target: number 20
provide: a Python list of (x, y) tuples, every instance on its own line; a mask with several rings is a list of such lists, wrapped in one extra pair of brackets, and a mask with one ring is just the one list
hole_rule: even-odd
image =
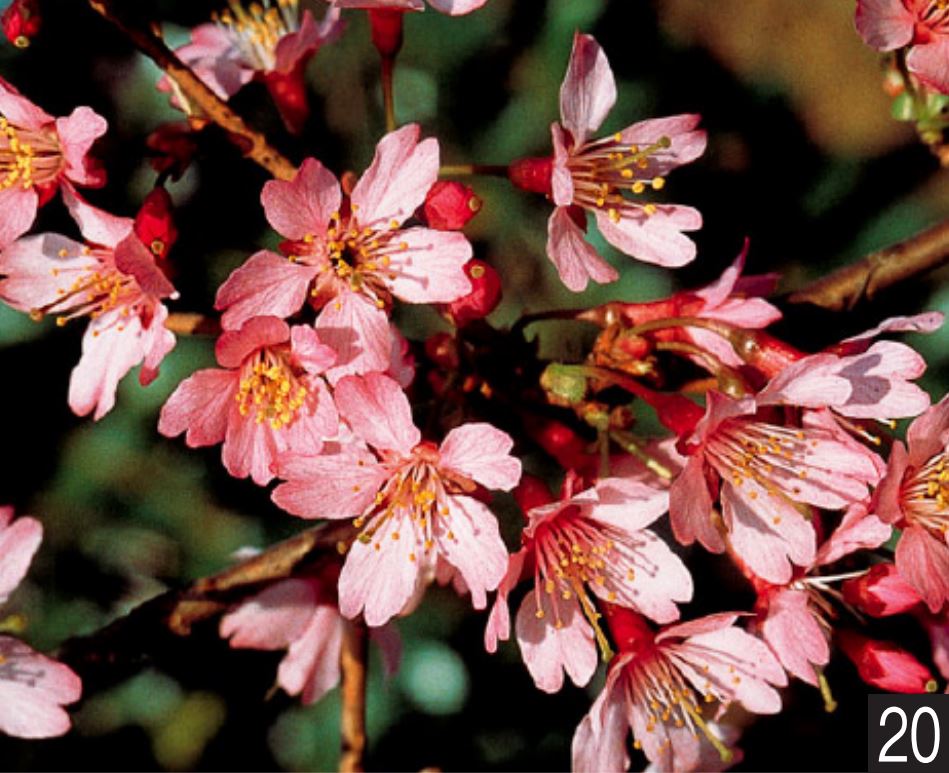
[[(914, 756), (918, 762), (925, 764), (933, 761), (938, 753), (940, 741), (940, 729), (937, 715), (931, 707), (923, 706), (916, 710), (914, 714), (911, 729), (911, 743)], [(902, 721), (901, 726), (897, 733), (886, 742), (880, 751), (879, 762), (907, 762), (907, 755), (887, 755), (888, 748), (899, 739), (905, 733), (907, 725), (907, 716), (901, 707), (891, 706), (884, 711), (880, 719), (880, 727), (885, 726), (887, 717), (892, 713), (898, 714)], [(920, 755), (917, 744), (917, 723), (921, 714), (928, 714), (931, 718), (934, 728), (934, 744), (930, 754), (924, 757)]]

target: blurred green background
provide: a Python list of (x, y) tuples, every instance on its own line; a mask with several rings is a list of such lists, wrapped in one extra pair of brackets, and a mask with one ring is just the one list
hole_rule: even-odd
[[(493, 179), (472, 180), (485, 205), (469, 229), (477, 255), (495, 264), (504, 280), (505, 300), (491, 321), (506, 326), (522, 312), (624, 299), (645, 300), (713, 279), (751, 237), (750, 272), (782, 271), (782, 292), (949, 216), (949, 178), (903, 124), (891, 121), (877, 54), (862, 45), (853, 28), (853, 3), (840, 0), (613, 0), (491, 0), (484, 10), (457, 20), (431, 12), (409, 16), (395, 80), (399, 121), (419, 121), (441, 144), (444, 163), (505, 163), (521, 155), (545, 153), (574, 29), (593, 33), (608, 52), (621, 94), (604, 132), (644, 118), (682, 112), (702, 112), (711, 143), (703, 160), (671, 175), (668, 198), (697, 206), (706, 216), (695, 263), (673, 274), (613, 253), (598, 236), (593, 241), (623, 273), (619, 282), (575, 296), (561, 287), (544, 253), (548, 205)], [(61, 329), (0, 307), (0, 383), (6, 446), (0, 499), (42, 519), (47, 535), (28, 579), (4, 610), (28, 616), (27, 640), (40, 649), (54, 648), (69, 636), (90, 633), (161, 590), (225, 568), (238, 547), (262, 547), (299, 530), (303, 524), (273, 507), (265, 490), (228, 477), (219, 464), (219, 447), (193, 452), (155, 432), (158, 408), (183, 376), (214, 361), (210, 338), (180, 339), (153, 386), (143, 390), (131, 376), (122, 383), (116, 410), (97, 423), (72, 417), (65, 404), (69, 372), (78, 358), (82, 324)], [(103, 691), (88, 691), (69, 737), (39, 744), (0, 738), (0, 767), (7, 769), (330, 769), (338, 756), (338, 693), (308, 708), (280, 693), (268, 698), (279, 653), (230, 652), (208, 625), (139, 676)], [(433, 590), (418, 613), (398, 623), (406, 648), (400, 674), (387, 681), (374, 661), (369, 696), (370, 767), (393, 769), (565, 769), (573, 731), (601, 684), (548, 696), (535, 691), (512, 643), (491, 658), (482, 651), (483, 616), (449, 593)], [(55, 116), (86, 103), (108, 118), (111, 128), (99, 151), (109, 171), (109, 187), (88, 193), (94, 204), (131, 216), (155, 179), (145, 154), (145, 137), (162, 122), (181, 118), (153, 88), (159, 73), (93, 12), (76, 0), (46, 0), (44, 32), (27, 51), (0, 45), (0, 73)], [(257, 247), (276, 245), (257, 200), (266, 176), (219, 135), (204, 142), (197, 163), (172, 187), (182, 237), (171, 254), (182, 311), (209, 311), (216, 286)], [(347, 33), (310, 63), (313, 115), (301, 141), (285, 135), (261, 85), (249, 85), (232, 102), (295, 161), (313, 153), (335, 172), (364, 169), (383, 130), (376, 58), (363, 12), (350, 12)], [(744, 739), (748, 769), (863, 769), (865, 751), (828, 740), (863, 736), (863, 691), (847, 667), (834, 665), (828, 673), (842, 703), (836, 715), (824, 716), (816, 691), (793, 687), (785, 714), (752, 726)], [(908, 284), (845, 316), (797, 311), (782, 331), (811, 350), (895, 313), (949, 308), (945, 271)], [(146, 0), (132, 4), (144, 16), (165, 21), (166, 39), (176, 46), (220, 4), (193, 0)], [(938, 399), (945, 390), (949, 357), (946, 332), (912, 341), (932, 363), (924, 383)], [(539, 326), (543, 353), (567, 359), (581, 357), (583, 336), (562, 323)], [(444, 324), (430, 309), (400, 309), (402, 330), (417, 341)], [(76, 235), (60, 204), (44, 207), (36, 228)], [(721, 604), (712, 587), (698, 604)], [(720, 589), (742, 600), (738, 586)]]

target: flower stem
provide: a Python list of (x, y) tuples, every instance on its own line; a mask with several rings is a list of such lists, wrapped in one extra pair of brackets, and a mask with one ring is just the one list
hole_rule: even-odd
[(345, 625), (340, 656), (341, 688), (341, 752), (339, 771), (346, 773), (351, 773), (364, 770), (364, 756), (366, 744), (366, 731), (365, 724), (367, 659), (368, 653), (368, 630), (362, 622), (347, 621)]
[(383, 55), (381, 58), (381, 77), (386, 127), (386, 132), (393, 132), (397, 127), (394, 103), (394, 78), (395, 56), (389, 56)]
[(477, 175), (507, 177), (509, 168), (505, 165), (487, 164), (457, 164), (455, 165), (442, 165), (439, 170), (440, 176), (470, 176)]

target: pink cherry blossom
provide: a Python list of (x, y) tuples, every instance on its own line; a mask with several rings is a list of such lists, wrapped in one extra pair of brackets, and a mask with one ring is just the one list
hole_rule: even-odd
[(604, 239), (621, 251), (643, 261), (669, 267), (683, 266), (695, 257), (696, 245), (682, 233), (702, 227), (701, 213), (690, 207), (671, 204), (641, 203), (635, 198), (647, 190), (661, 190), (668, 172), (699, 157), (706, 147), (706, 133), (696, 129), (700, 116), (684, 115), (638, 122), (608, 138), (590, 139), (589, 135), (599, 128), (616, 99), (615, 80), (604, 53), (592, 36), (577, 33), (569, 65), (560, 93), (561, 122), (551, 125), (554, 155), (550, 186), (555, 210), (548, 224), (548, 253), (565, 285), (574, 292), (584, 290), (590, 278), (600, 283), (615, 281), (618, 272), (602, 259), (585, 239), (583, 229), (571, 213), (571, 206), (592, 212)]
[(23, 96), (7, 81), (0, 77), (0, 213), (0, 248), (4, 247), (27, 232), (34, 222), (39, 206), (49, 200), (62, 183), (98, 188), (106, 182), (104, 172), (87, 156), (91, 146), (107, 129), (107, 121), (87, 107), (77, 107), (69, 117), (54, 118)]
[(536, 507), (527, 512), (528, 523), (522, 535), (524, 546), (511, 560), (489, 620), (486, 636), (487, 650), (495, 651), (497, 639), (509, 637), (508, 595), (525, 567), (534, 577), (534, 587), (523, 600), (516, 617), (517, 639), (525, 662), (538, 688), (551, 693), (561, 689), (565, 671), (579, 687), (589, 682), (598, 663), (594, 635), (608, 651), (591, 596), (638, 611), (658, 622), (671, 622), (680, 616), (675, 603), (692, 599), (692, 578), (682, 562), (654, 532), (646, 528), (668, 510), (668, 492), (631, 479), (605, 478), (592, 487), (572, 496), (569, 478), (562, 501)]
[[(425, 11), (425, 0), (331, 0), (336, 7), (350, 9), (386, 10)], [(453, 16), (465, 15), (484, 6), (488, 0), (428, 0), (429, 5), (439, 12)]]
[(486, 607), (486, 592), (496, 588), (504, 575), (508, 557), (494, 516), (476, 495), (478, 484), (490, 489), (511, 490), (520, 478), (521, 463), (509, 453), (513, 442), (505, 433), (485, 423), (464, 424), (450, 431), (439, 447), (423, 440), (413, 423), (409, 403), (399, 385), (383, 374), (373, 373), (363, 377), (347, 376), (336, 385), (335, 398), (340, 415), (364, 443), (343, 445), (338, 453), (323, 455), (283, 454), (276, 467), (278, 475), (286, 480), (273, 491), (273, 500), (286, 511), (304, 518), (353, 519), (359, 535), (350, 546), (338, 585), (341, 614), (351, 618), (363, 612), (369, 626), (381, 625), (413, 602), (435, 575), (439, 559), (454, 569), (463, 580), (477, 609)]
[(885, 475), (874, 495), (874, 509), (882, 520), (903, 530), (896, 549), (895, 561), (898, 571), (921, 596), (933, 613), (940, 611), (949, 599), (949, 395), (912, 422), (907, 431), (907, 442), (896, 441), (891, 450)]
[(906, 46), (910, 47), (906, 59), (906, 65), (909, 71), (925, 84), (943, 93), (949, 93), (949, 5), (943, 0), (858, 0), (856, 15), (857, 30), (869, 46), (881, 51), (892, 51)]
[(178, 296), (155, 262), (154, 256), (133, 232), (133, 219), (113, 216), (88, 204), (68, 187), (62, 195), (85, 240), (84, 244), (52, 232), (19, 239), (0, 252), (0, 274), (7, 275), (0, 282), (0, 299), (38, 320), (47, 315), (56, 315), (58, 325), (86, 315), (91, 319), (83, 338), (82, 355), (71, 376), (68, 399), (71, 409), (80, 416), (93, 412), (97, 421), (114, 407), (117, 384), (134, 366), (141, 364), (140, 383), (145, 386), (157, 377), (160, 363), (175, 344), (175, 337), (164, 325), (168, 312), (161, 300)]
[(788, 683), (783, 670), (765, 643), (734, 626), (738, 613), (721, 613), (653, 631), (640, 621), (635, 636), (624, 642), (620, 635), (620, 652), (611, 663), (604, 688), (574, 734), (572, 746), (573, 770), (580, 772), (623, 771), (630, 767), (626, 738), (631, 728), (634, 743), (660, 771), (708, 770), (703, 761), (710, 757), (704, 746), (710, 745), (719, 752), (721, 762), (730, 763), (733, 754), (710, 727), (705, 704), (719, 703), (718, 714), (736, 701), (748, 711), (761, 714), (778, 713), (782, 701), (775, 687)]
[(216, 345), (216, 356), (221, 368), (200, 370), (181, 383), (162, 408), (158, 429), (169, 438), (186, 431), (186, 442), (191, 447), (213, 445), (223, 441), (222, 460), (229, 473), (239, 478), (249, 476), (261, 486), (273, 479), (272, 465), (279, 454), (288, 451), (319, 453), (324, 439), (335, 435), (338, 428), (337, 413), (321, 374), (334, 363), (335, 355), (311, 327), (289, 325), (279, 318), (263, 316), (250, 319), (237, 331), (224, 331)]
[(337, 179), (315, 159), (307, 159), (292, 182), (268, 181), (261, 196), (269, 223), (291, 241), (289, 258), (265, 250), (257, 253), (231, 275), (219, 290), (216, 301), (225, 328), (235, 328), (254, 315), (270, 314), (282, 317), (295, 313), (307, 300), (321, 310), (315, 325), (323, 340), (335, 349), (339, 359), (329, 375), (332, 381), (348, 374), (383, 371), (389, 366), (391, 345), (387, 312), (393, 296), (411, 303), (448, 303), (472, 290), (463, 266), (471, 256), (471, 246), (462, 234), (417, 227), (399, 228), (414, 213), (437, 178), (439, 163), (438, 143), (432, 138), (419, 142), (419, 127), (411, 124), (385, 136), (378, 145), (375, 158), (352, 192), (350, 214), (341, 214), (342, 194)]
[[(70, 729), (70, 719), (63, 706), (77, 701), (81, 694), (81, 682), (74, 672), (66, 666), (35, 652), (26, 645), (13, 637), (0, 635), (0, 732), (23, 738), (46, 738), (64, 734)], [(0, 507), (0, 604), (4, 603), (23, 578), (42, 538), (42, 528), (39, 522), (29, 516), (13, 520), (13, 508)]]
[(697, 539), (712, 552), (722, 552), (726, 545), (711, 516), (716, 494), (721, 497), (723, 526), (733, 549), (755, 575), (780, 586), (792, 579), (791, 563), (808, 567), (815, 559), (816, 537), (813, 527), (798, 510), (801, 503), (829, 509), (842, 509), (868, 497), (868, 483), (876, 481), (876, 468), (867, 456), (822, 427), (784, 427), (754, 417), (757, 409), (754, 398), (735, 400), (716, 392), (709, 392), (706, 414), (684, 445), (690, 458), (670, 490), (670, 515), (674, 534), (685, 545)]
[[(263, 5), (255, 3), (246, 8), (237, 0), (230, 0), (230, 7), (217, 15), (213, 23), (199, 25), (192, 30), (190, 43), (176, 50), (177, 56), (186, 64), (222, 99), (228, 99), (255, 78), (261, 79), (267, 86), (288, 128), (297, 133), (301, 130), (308, 114), (304, 75), (304, 67), (319, 48), (336, 39), (342, 31), (338, 10), (331, 6), (318, 24), (309, 9), (300, 13), (298, 0), (264, 0)], [(179, 91), (171, 78), (164, 76), (158, 83), (159, 91), (172, 92), (174, 105), (190, 112), (186, 97)]]

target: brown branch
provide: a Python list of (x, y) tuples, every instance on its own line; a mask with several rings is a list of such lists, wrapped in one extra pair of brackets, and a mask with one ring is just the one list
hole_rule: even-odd
[(267, 170), (276, 178), (287, 180), (294, 178), (297, 167), (270, 145), (263, 134), (249, 127), (240, 116), (221, 99), (150, 30), (140, 29), (125, 21), (115, 9), (112, 0), (88, 0), (91, 7), (123, 33), (140, 51), (151, 59), (174, 80), (184, 94), (211, 120), (230, 133), (239, 137), (247, 147), (245, 155)]
[(365, 723), (367, 662), (368, 650), (368, 632), (366, 626), (360, 621), (346, 621), (340, 657), (341, 685), (341, 755), (338, 770), (344, 773), (356, 773), (364, 770), (364, 755), (366, 744), (366, 734)]
[(354, 534), (351, 524), (347, 521), (327, 524), (312, 528), (273, 546), (251, 558), (212, 576), (199, 579), (182, 589), (168, 591), (142, 604), (107, 626), (88, 635), (67, 640), (60, 649), (58, 658), (73, 668), (82, 678), (87, 687), (112, 684), (136, 672), (174, 639), (189, 636), (194, 626), (224, 612), (236, 601), (255, 592), (268, 583), (291, 576), (295, 571), (323, 560), (338, 560), (340, 543), (348, 544)]
[(835, 311), (851, 309), (863, 298), (872, 299), (876, 293), (897, 283), (936, 268), (949, 262), (949, 219), (936, 225), (907, 240), (870, 254), (861, 260), (813, 282), (790, 295), (788, 300), (793, 303), (808, 303)]
[(174, 312), (169, 315), (165, 322), (166, 328), (177, 335), (207, 335), (216, 336), (221, 333), (221, 325), (218, 319), (196, 313), (186, 312)]

